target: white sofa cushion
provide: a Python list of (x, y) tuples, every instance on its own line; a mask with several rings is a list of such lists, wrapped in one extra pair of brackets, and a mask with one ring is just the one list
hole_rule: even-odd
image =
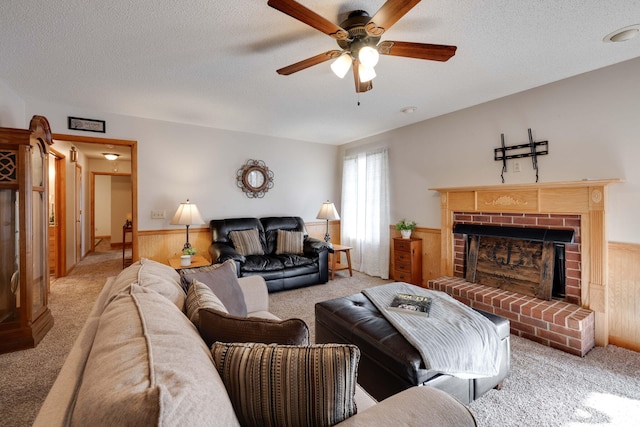
[(163, 296), (151, 289), (133, 284), (114, 297), (104, 310), (86, 366), (71, 419), (71, 426), (155, 425), (160, 426), (189, 425), (208, 425), (214, 420), (221, 425), (239, 425), (221, 379), (212, 363), (211, 355), (194, 326), (178, 308)]
[(109, 304), (110, 301), (123, 290), (128, 288), (132, 283), (136, 283), (142, 287), (147, 287), (159, 293), (172, 302), (181, 310), (183, 310), (186, 296), (184, 291), (180, 285), (180, 275), (170, 266), (151, 260), (143, 258), (122, 271), (116, 278), (109, 292), (106, 304)]

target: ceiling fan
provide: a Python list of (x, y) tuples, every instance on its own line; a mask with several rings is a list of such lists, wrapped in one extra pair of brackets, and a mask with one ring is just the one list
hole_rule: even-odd
[(421, 0), (387, 0), (373, 17), (363, 10), (357, 10), (350, 13), (347, 19), (338, 26), (293, 0), (268, 0), (268, 5), (334, 38), (342, 50), (330, 50), (277, 70), (280, 75), (288, 75), (335, 58), (331, 66), (334, 73), (342, 79), (352, 67), (354, 77), (356, 92), (361, 93), (372, 89), (372, 80), (375, 76), (374, 67), (378, 61), (379, 54), (440, 61), (447, 61), (455, 54), (457, 47), (453, 46), (396, 41), (379, 41), (382, 35)]

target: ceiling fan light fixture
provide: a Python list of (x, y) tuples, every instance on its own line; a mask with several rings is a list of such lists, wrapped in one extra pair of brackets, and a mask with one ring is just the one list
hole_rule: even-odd
[(372, 80), (377, 76), (373, 67), (367, 67), (362, 64), (359, 64), (358, 72), (359, 76), (360, 82), (364, 83), (368, 82)]
[(363, 46), (358, 53), (358, 59), (360, 63), (367, 67), (372, 68), (377, 64), (379, 59), (379, 55), (378, 50), (373, 47), (369, 46)]
[(339, 57), (331, 64), (331, 68), (335, 75), (343, 79), (351, 67), (352, 61), (350, 54), (348, 52), (343, 54)]

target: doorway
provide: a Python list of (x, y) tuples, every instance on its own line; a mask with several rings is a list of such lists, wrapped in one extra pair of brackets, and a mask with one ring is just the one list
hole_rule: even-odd
[[(94, 208), (87, 186), (82, 186), (82, 182), (91, 182), (91, 161), (98, 159), (104, 159), (103, 153), (113, 151), (121, 153), (120, 159), (127, 158), (127, 162), (119, 161), (111, 164), (109, 171), (118, 170), (119, 164), (121, 173), (112, 173), (116, 175), (125, 175), (129, 177), (131, 184), (131, 202), (129, 211), (132, 219), (131, 238), (131, 255), (134, 260), (138, 258), (137, 207), (137, 141), (61, 134), (54, 134), (53, 139), (68, 143), (78, 151), (78, 162), (82, 163), (80, 175), (75, 177), (75, 185), (70, 188), (75, 187), (78, 201), (79, 208), (75, 210), (75, 214), (79, 216), (80, 223), (75, 226), (73, 231), (68, 231), (67, 240), (71, 234), (75, 242), (79, 240), (83, 243), (76, 253), (76, 260), (80, 260), (82, 248), (87, 252), (95, 250), (95, 242), (94, 238), (95, 224), (89, 222), (90, 217), (82, 213), (91, 212)], [(123, 163), (130, 164), (130, 170), (123, 170)]]
[(132, 219), (131, 174), (114, 172), (91, 172), (91, 233), (92, 251), (96, 251), (96, 245), (102, 240), (108, 240), (111, 248), (120, 248), (124, 251), (126, 247), (130, 247), (130, 239), (127, 239), (124, 228)]
[(76, 163), (75, 168), (75, 189), (74, 193), (75, 221), (75, 265), (82, 259), (82, 236), (83, 214), (82, 216), (83, 208), (82, 185), (82, 166)]
[(65, 156), (60, 152), (50, 147), (49, 168), (49, 256), (50, 274), (52, 279), (63, 277), (66, 273), (66, 208), (66, 177)]

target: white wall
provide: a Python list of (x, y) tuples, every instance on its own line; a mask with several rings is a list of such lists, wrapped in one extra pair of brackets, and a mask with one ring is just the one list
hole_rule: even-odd
[(95, 175), (95, 194), (97, 195), (95, 199), (95, 228), (94, 232), (96, 237), (111, 236), (111, 197), (105, 197), (111, 194), (111, 176), (107, 175)]
[[(279, 215), (297, 215), (308, 221), (313, 221), (323, 201), (339, 199), (338, 148), (332, 145), (318, 144), (208, 128), (89, 111), (69, 106), (59, 105), (36, 99), (26, 99), (27, 115), (40, 114), (48, 117), (53, 133), (78, 134), (86, 136), (138, 140), (138, 230), (155, 230), (180, 227), (168, 224), (179, 203), (188, 198), (197, 205), (205, 221), (215, 218)], [(263, 160), (274, 173), (274, 187), (261, 199), (248, 199), (236, 184), (236, 171), (250, 159)], [(67, 115), (106, 120), (106, 134), (89, 134), (67, 129)], [(150, 219), (151, 210), (165, 210), (166, 219)]]
[[(500, 184), (501, 161), (494, 161), (494, 148), (500, 147), (500, 134), (504, 133), (506, 146), (528, 142), (527, 129), (531, 127), (535, 141), (549, 140), (549, 155), (538, 157), (539, 182), (573, 181), (587, 179), (624, 178), (625, 183), (610, 186), (607, 222), (609, 240), (640, 244), (640, 226), (637, 220), (640, 213), (640, 85), (640, 59), (636, 59), (473, 107), (341, 146), (340, 155), (379, 146), (389, 146), (392, 196), (392, 222), (404, 217), (418, 221), (419, 226), (440, 228), (439, 194), (427, 188)], [(531, 158), (520, 159), (522, 172), (513, 172), (514, 160), (508, 160), (505, 183), (535, 183)]]
[(123, 227), (126, 221), (127, 217), (132, 211), (132, 182), (130, 176), (111, 176), (111, 211), (110, 215), (112, 235), (111, 242), (116, 243), (123, 242)]
[(4, 81), (0, 79), (0, 127), (22, 128), (26, 128), (29, 123), (25, 114), (25, 103)]

